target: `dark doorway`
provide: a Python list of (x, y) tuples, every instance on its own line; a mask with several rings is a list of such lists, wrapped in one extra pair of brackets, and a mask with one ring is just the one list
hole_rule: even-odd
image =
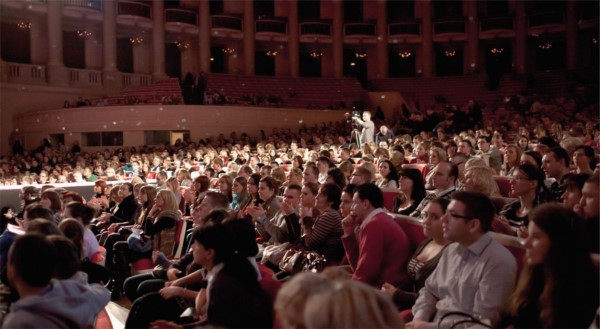
[(85, 40), (78, 37), (78, 33), (75, 31), (63, 31), (63, 62), (66, 67), (75, 68), (85, 68)]
[(130, 37), (122, 38), (117, 39), (117, 66), (119, 71), (127, 73), (133, 73), (133, 47), (129, 38)]
[(275, 76), (275, 57), (268, 56), (265, 51), (255, 51), (255, 71), (256, 75), (271, 76)]
[(415, 57), (416, 57), (414, 49), (390, 49), (388, 53), (389, 63), (389, 71), (388, 73), (389, 77), (415, 77)]
[(321, 62), (322, 58), (318, 55), (323, 53), (317, 51), (304, 50), (300, 52), (299, 61), (300, 76), (305, 77), (321, 77)]
[(388, 22), (393, 22), (411, 19), (415, 18), (414, 17), (414, 1), (412, 0), (401, 1), (393, 0), (388, 0), (386, 5), (387, 7), (387, 16)]
[[(0, 35), (1, 41), (1, 56), (4, 61), (19, 63), (31, 63), (30, 48), (30, 28), (19, 28), (16, 23), (5, 23), (4, 21), (1, 25)], [(27, 22), (23, 22), (23, 24), (28, 24)]]
[(181, 81), (181, 51), (175, 43), (167, 43), (165, 47), (165, 57), (166, 63), (165, 68), (166, 74), (170, 77), (178, 77)]
[(437, 46), (436, 49), (436, 76), (463, 76), (463, 52), (462, 48), (450, 46)]
[(211, 47), (211, 59), (210, 57), (211, 65), (211, 72), (216, 73), (226, 73), (225, 60), (225, 56), (222, 50), (222, 47)]
[(349, 77), (353, 77), (357, 79), (361, 84), (363, 88), (366, 88), (368, 84), (367, 73), (367, 57), (360, 57), (356, 55), (359, 53), (364, 53), (351, 49), (344, 49), (344, 76)]

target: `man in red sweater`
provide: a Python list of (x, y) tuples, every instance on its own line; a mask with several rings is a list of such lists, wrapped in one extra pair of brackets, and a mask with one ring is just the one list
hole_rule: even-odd
[(353, 279), (358, 280), (376, 287), (380, 288), (383, 283), (388, 282), (401, 285), (408, 277), (407, 272), (407, 264), (411, 255), (411, 247), (408, 237), (402, 229), (383, 208), (383, 193), (376, 185), (370, 183), (360, 185), (355, 192), (351, 209), (351, 214), (342, 221), (344, 234), (342, 240), (348, 260), (353, 271)]

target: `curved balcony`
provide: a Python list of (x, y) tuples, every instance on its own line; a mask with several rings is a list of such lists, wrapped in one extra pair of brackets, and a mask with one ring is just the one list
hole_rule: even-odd
[(433, 28), (435, 34), (456, 34), (456, 33), (460, 34), (464, 34), (466, 31), (465, 20), (452, 20), (450, 21), (443, 21), (435, 22)]
[(145, 3), (125, 1), (119, 1), (117, 5), (117, 14), (122, 15), (135, 16), (150, 19), (152, 18), (152, 13), (151, 6)]
[(238, 31), (242, 31), (242, 20), (240, 17), (225, 15), (212, 15), (211, 18), (211, 27), (214, 29), (222, 29)]
[(357, 23), (351, 23), (345, 24), (344, 29), (344, 36), (375, 36), (376, 32), (376, 27), (374, 23), (361, 22)]
[(536, 27), (548, 25), (559, 25), (565, 23), (565, 16), (563, 12), (549, 12), (545, 13), (532, 14), (528, 16), (528, 27)]
[(198, 24), (197, 14), (195, 11), (184, 9), (173, 8), (165, 10), (165, 23), (182, 23), (197, 26)]
[(303, 36), (308, 35), (312, 35), (331, 36), (332, 30), (331, 23), (327, 22), (304, 22), (299, 24), (300, 30), (300, 35)]
[(98, 11), (102, 11), (102, 1), (98, 0), (63, 0), (63, 6), (66, 7), (77, 7), (90, 9)]
[(480, 20), (480, 32), (496, 31), (501, 30), (514, 30), (514, 21), (513, 17), (494, 17), (492, 18), (485, 18)]
[(282, 34), (287, 35), (287, 20), (282, 18), (263, 18), (255, 21), (256, 27), (256, 33), (269, 33)]
[(395, 23), (388, 24), (388, 32), (389, 36), (409, 35), (414, 36), (418, 36), (422, 33), (420, 30), (421, 26), (419, 22), (399, 22)]

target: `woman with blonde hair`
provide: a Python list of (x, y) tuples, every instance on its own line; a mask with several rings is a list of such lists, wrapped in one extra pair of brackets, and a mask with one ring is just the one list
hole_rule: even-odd
[(176, 202), (180, 210), (183, 212), (185, 208), (185, 202), (182, 197), (180, 190), (180, 186), (179, 181), (175, 178), (177, 177), (171, 177), (167, 179), (166, 184), (167, 189), (168, 189), (174, 193), (176, 200)]
[(439, 147), (431, 147), (429, 151), (429, 158), (428, 171), (425, 180), (425, 187), (428, 191), (434, 189), (432, 179), (436, 171), (434, 170), (439, 163), (448, 160), (447, 154), (445, 150)]
[(123, 241), (115, 243), (114, 248), (114, 265), (113, 269), (115, 280), (115, 286), (113, 287), (113, 298), (120, 295), (125, 278), (129, 276), (129, 264), (143, 258), (151, 258), (154, 252), (159, 252), (167, 256), (172, 255), (178, 241), (177, 240), (176, 232), (178, 224), (182, 219), (182, 215), (178, 208), (175, 194), (171, 190), (163, 189), (158, 191), (156, 196), (154, 205), (150, 210), (144, 224), (143, 231), (141, 234), (132, 234), (127, 241)]
[(488, 167), (478, 166), (474, 166), (467, 169), (466, 168), (464, 174), (465, 178), (463, 188), (464, 191), (473, 192), (479, 192), (484, 194), (490, 197), (497, 197), (501, 196), (499, 192), (499, 187), (494, 179), (492, 169)]
[(282, 286), (277, 295), (274, 305), (274, 310), (282, 328), (306, 328), (305, 321), (304, 310), (307, 305), (307, 301), (310, 297), (318, 292), (329, 289), (331, 282), (324, 275), (310, 272), (301, 272), (294, 276)]
[(390, 298), (368, 285), (358, 281), (349, 280), (334, 281), (329, 289), (320, 289), (318, 293), (314, 294), (307, 299), (304, 311), (304, 322), (307, 329), (318, 328), (405, 328), (404, 324)]

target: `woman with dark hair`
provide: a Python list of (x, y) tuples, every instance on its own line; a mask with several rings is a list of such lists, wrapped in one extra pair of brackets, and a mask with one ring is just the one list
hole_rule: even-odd
[(506, 316), (501, 327), (528, 328), (588, 328), (593, 321), (598, 307), (599, 295), (598, 271), (593, 267), (584, 242), (582, 222), (575, 213), (559, 204), (552, 203), (541, 205), (531, 213), (528, 227), (529, 235), (525, 242), (526, 254), (526, 263), (520, 275), (516, 289), (512, 295), (505, 313)]
[(247, 183), (247, 188), (250, 198), (250, 199), (246, 204), (242, 209), (241, 214), (237, 216), (239, 217), (249, 216), (249, 211), (257, 202), (260, 198), (258, 193), (258, 189), (261, 178), (261, 174), (255, 173), (248, 178)]
[(55, 224), (58, 225), (61, 220), (61, 216), (63, 208), (62, 200), (60, 194), (53, 190), (47, 190), (41, 193), (41, 194), (39, 203), (52, 211)]
[(394, 287), (391, 283), (384, 283), (382, 290), (393, 298), (393, 300), (399, 310), (410, 309), (414, 304), (418, 296), (419, 290), (425, 285), (425, 281), (435, 269), (442, 254), (449, 241), (444, 238), (441, 218), (445, 213), (450, 200), (446, 199), (438, 198), (431, 200), (424, 209), (423, 228), (424, 235), (427, 237), (419, 246), (409, 261), (407, 268), (410, 280), (398, 287)]
[(589, 146), (585, 145), (580, 145), (575, 148), (573, 155), (573, 162), (576, 167), (576, 173), (579, 174), (583, 173), (588, 174), (593, 174), (593, 170), (595, 167), (595, 153), (593, 148)]
[(220, 193), (226, 195), (229, 202), (230, 204), (233, 200), (233, 191), (232, 193), (233, 185), (233, 177), (229, 175), (222, 175), (222, 176), (218, 178), (217, 183), (218, 188)]
[(347, 183), (346, 178), (346, 177), (343, 171), (337, 167), (333, 167), (328, 170), (326, 183), (332, 183), (338, 185), (342, 190)]
[(410, 215), (418, 206), (426, 194), (422, 173), (418, 169), (408, 168), (400, 172), (399, 184), (400, 194), (395, 198), (393, 208), (394, 212), (403, 215)]
[(297, 155), (293, 157), (292, 162), (292, 168), (295, 169), (299, 169), (302, 171), (304, 170), (304, 166), (303, 168), (304, 163), (303, 159), (301, 156)]
[(399, 178), (396, 169), (392, 163), (388, 160), (384, 160), (379, 163), (379, 171), (381, 178), (377, 180), (376, 185), (381, 188), (398, 188), (398, 182), (397, 182)]
[(14, 207), (7, 206), (2, 208), (0, 218), (0, 234), (4, 232), (9, 222), (14, 222), (15, 212), (13, 208)]
[(494, 230), (505, 234), (514, 235), (518, 235), (525, 238), (527, 234), (528, 216), (529, 212), (535, 207), (544, 202), (551, 200), (549, 191), (544, 182), (545, 177), (542, 170), (530, 164), (524, 164), (514, 168), (511, 181), (511, 195), (519, 199), (508, 204), (500, 211), (499, 216), (495, 218), (492, 226)]
[(315, 200), (314, 206), (320, 213), (316, 218), (309, 216), (302, 217), (300, 223), (304, 234), (302, 238), (304, 244), (308, 250), (315, 251), (323, 256), (327, 259), (328, 265), (339, 263), (344, 255), (344, 250), (341, 241), (342, 232), (341, 221), (341, 216), (338, 210), (341, 202), (341, 188), (335, 184), (325, 183), (320, 188)]
[(527, 150), (521, 154), (520, 163), (520, 164), (524, 164), (528, 163), (538, 167), (539, 168), (541, 168), (542, 160), (542, 156), (539, 152), (531, 150)]
[(280, 204), (277, 198), (277, 192), (279, 188), (279, 182), (275, 178), (268, 176), (261, 178), (258, 187), (258, 192), (259, 198), (258, 200), (262, 200), (262, 205), (260, 201), (253, 207), (262, 207), (266, 212), (265, 214), (266, 218), (273, 218), (280, 208)]
[(196, 177), (193, 182), (191, 187), (195, 193), (194, 201), (194, 205), (199, 204), (202, 200), (209, 189), (210, 187), (210, 179), (208, 176), (204, 175), (199, 175), (201, 176)]

